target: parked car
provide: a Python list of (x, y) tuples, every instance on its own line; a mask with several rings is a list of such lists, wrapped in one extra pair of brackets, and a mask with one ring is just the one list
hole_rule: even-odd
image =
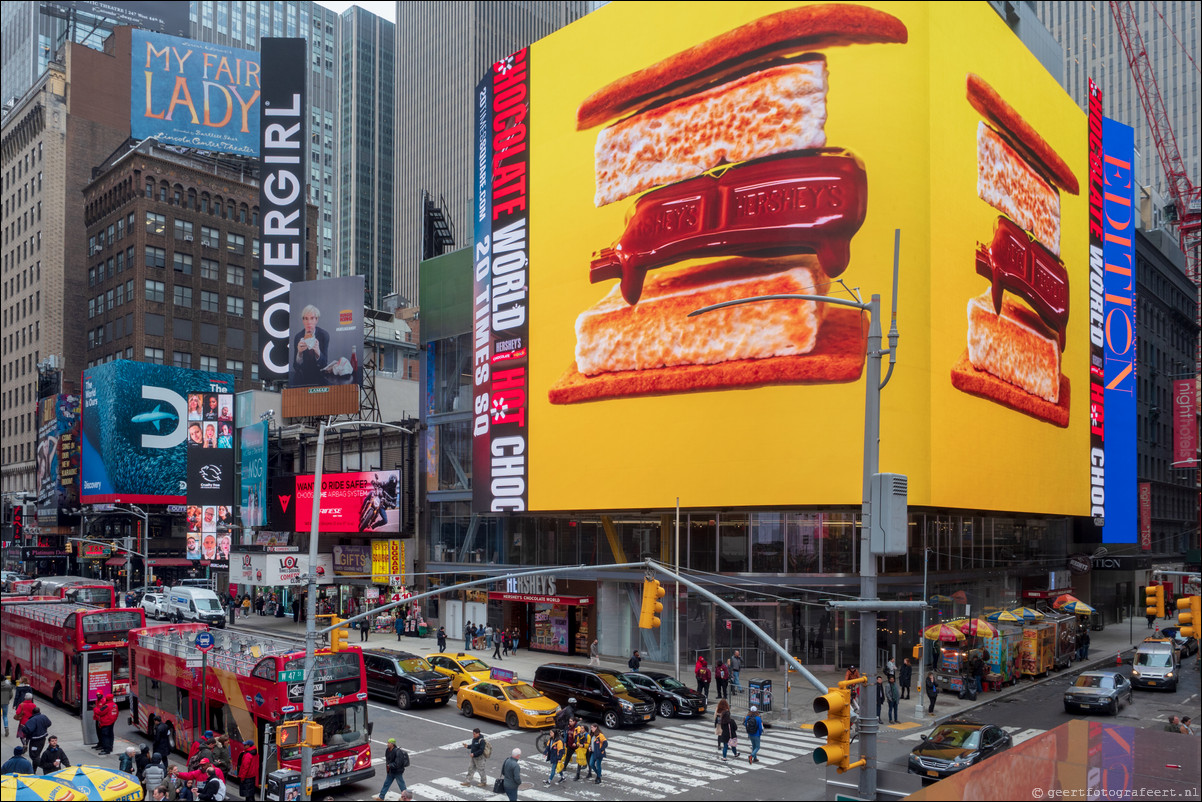
[(1140, 644), (1135, 653), (1130, 683), (1134, 688), (1147, 689), (1166, 689), (1174, 692), (1178, 685), (1180, 672), (1179, 653), (1170, 639), (1149, 639)]
[(929, 734), (921, 736), (922, 742), (911, 751), (908, 760), (908, 771), (932, 780), (947, 777), (1009, 748), (1014, 744), (1011, 735), (997, 725), (987, 724), (969, 718), (956, 718), (939, 725)]
[(575, 709), (579, 716), (600, 720), (609, 731), (621, 726), (644, 723), (655, 720), (656, 703), (648, 694), (624, 682), (618, 672), (609, 669), (561, 663), (540, 665), (536, 670), (533, 686), (562, 706), (571, 698), (577, 699)]
[(518, 681), (487, 680), (464, 686), (459, 689), (457, 698), (461, 713), (466, 716), (478, 716), (504, 722), (509, 729), (528, 728), (544, 728), (553, 726), (555, 713), (558, 708), (556, 703), (527, 683)]
[(142, 595), (141, 606), (148, 619), (160, 620), (168, 617), (164, 604), (164, 594), (156, 592), (147, 592)]
[(460, 652), (458, 653), (437, 653), (428, 655), (427, 659), (434, 670), (449, 677), (454, 691), (465, 685), (489, 679), (492, 669), (484, 662), (468, 654)]
[(392, 700), (402, 709), (407, 709), (416, 704), (428, 704), (445, 705), (452, 695), (451, 680), (445, 675), (435, 670), (428, 661), (414, 653), (381, 651), (363, 651), (368, 692)]
[(1199, 645), (1197, 639), (1193, 637), (1187, 637), (1181, 634), (1177, 626), (1161, 628), (1162, 635), (1173, 640), (1180, 651), (1182, 657), (1188, 657), (1198, 653), (1199, 649)]
[(1085, 710), (1105, 709), (1115, 716), (1123, 705), (1129, 705), (1133, 700), (1133, 687), (1125, 675), (1117, 671), (1087, 671), (1079, 675), (1073, 684), (1066, 689), (1063, 700), (1065, 711), (1069, 713)]
[(694, 716), (706, 713), (708, 700), (695, 690), (676, 680), (670, 675), (660, 672), (640, 672), (621, 674), (623, 682), (649, 695), (656, 703), (659, 716), (664, 719), (676, 716)]

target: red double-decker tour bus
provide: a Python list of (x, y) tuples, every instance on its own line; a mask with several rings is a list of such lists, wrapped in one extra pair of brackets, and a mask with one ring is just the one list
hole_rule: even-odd
[[(299, 644), (255, 634), (251, 636), (225, 630), (209, 630), (208, 625), (196, 623), (147, 627), (129, 633), (134, 701), (130, 702), (137, 728), (150, 736), (159, 720), (165, 720), (174, 731), (175, 748), (187, 756), (195, 739), (206, 730), (229, 735), (233, 766), (236, 773), (244, 739), (261, 745), (260, 755), (268, 760), (267, 773), (278, 768), (301, 769), (300, 748), (286, 748), (276, 754), (273, 735), (279, 723), (302, 718), (305, 649)], [(323, 727), (323, 746), (313, 751), (313, 790), (322, 790), (373, 778), (364, 665), (360, 648), (349, 647), (337, 653), (318, 649), (314, 677), (315, 709), (314, 720)], [(197, 633), (211, 631), (215, 644), (209, 651), (202, 681), (201, 653), (195, 644)]]
[(6, 599), (18, 595), (41, 598), (58, 598), (105, 607), (117, 607), (117, 591), (111, 582), (80, 577), (60, 576), (54, 577), (31, 578), (14, 583), (12, 593), (4, 595)]
[(111, 693), (120, 703), (128, 697), (130, 686), (127, 633), (146, 624), (143, 609), (125, 608), (110, 609), (59, 599), (9, 599), (0, 602), (0, 647), (5, 676), (26, 677), (35, 691), (51, 697), (59, 705), (81, 706), (85, 689), (90, 707), (100, 694)]

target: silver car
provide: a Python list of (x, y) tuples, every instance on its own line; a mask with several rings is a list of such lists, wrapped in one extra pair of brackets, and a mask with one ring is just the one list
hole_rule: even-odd
[(142, 596), (141, 607), (143, 608), (148, 619), (167, 619), (167, 614), (163, 605), (164, 598), (163, 594), (155, 592), (147, 592)]
[(1083, 710), (1105, 710), (1116, 716), (1121, 706), (1130, 704), (1133, 700), (1133, 687), (1124, 674), (1116, 671), (1088, 671), (1079, 675), (1073, 685), (1066, 689), (1064, 696), (1065, 711), (1071, 713)]

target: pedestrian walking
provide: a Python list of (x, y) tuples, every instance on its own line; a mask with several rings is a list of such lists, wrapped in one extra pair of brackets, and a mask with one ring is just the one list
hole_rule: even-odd
[(238, 759), (239, 794), (245, 800), (253, 800), (257, 795), (259, 772), (259, 766), (258, 753), (254, 741), (246, 739), (243, 743), (243, 750)]
[(628, 666), (632, 672), (637, 672), (640, 670), (641, 660), (640, 654), (638, 650), (634, 650), (632, 656), (628, 661)]
[[(576, 774), (573, 781), (579, 781), (581, 777), (581, 769), (587, 767), (589, 740), (589, 729), (581, 720), (575, 718), (571, 721), (568, 748), (572, 751), (576, 764)], [(587, 773), (586, 780), (592, 777), (591, 767)]]
[[(439, 652), (445, 652), (446, 650), (447, 636), (445, 628), (446, 627), (440, 626), (437, 632), (437, 644)], [(398, 639), (399, 641), (399, 634)]]
[(695, 675), (697, 682), (697, 692), (708, 699), (709, 687), (712, 675), (707, 662), (704, 656), (699, 656), (695, 668)]
[(166, 773), (163, 756), (158, 753), (153, 753), (143, 773), (143, 786), (148, 794), (155, 788), (161, 785), (166, 780)]
[(727, 761), (728, 749), (732, 751), (735, 758), (739, 757), (737, 746), (737, 727), (730, 712), (730, 706), (728, 700), (724, 698), (719, 701), (715, 718), (715, 732), (720, 750), (719, 756), (723, 763)]
[(1147, 618), (1148, 626), (1151, 630), (1155, 625), (1156, 617), (1155, 613), (1148, 613), (1146, 617)]
[[(17, 734), (23, 746), (28, 746), (28, 740), (24, 733), (24, 724), (34, 713), (36, 706), (33, 701), (33, 697), (31, 693), (25, 693), (20, 699), (14, 710), (14, 718), (17, 724)], [(20, 695), (22, 689), (26, 686), (17, 686), (16, 693)]]
[(157, 719), (157, 723), (151, 728), (152, 740), (152, 753), (156, 753), (162, 755), (165, 763), (173, 748), (172, 733), (172, 728), (165, 720)]
[(510, 802), (517, 802), (517, 791), (521, 784), (520, 761), (522, 753), (520, 748), (514, 748), (510, 757), (504, 761), (501, 771), (504, 790)]
[(983, 680), (985, 672), (985, 664), (979, 653), (974, 654), (970, 662), (972, 673), (974, 691), (978, 694), (983, 692)]
[(494, 632), (489, 636), (492, 638), (493, 652), (492, 657), (497, 660), (502, 660), (501, 649), (501, 641), (499, 632)]
[(137, 754), (137, 749), (133, 746), (129, 746), (121, 756), (118, 763), (118, 770), (128, 774), (135, 774), (137, 770), (136, 762)]
[[(859, 684), (851, 686), (851, 691), (852, 703), (854, 708), (858, 709), (861, 690), (860, 692), (861, 685)], [(852, 665), (845, 671), (845, 682), (859, 678), (860, 674), (856, 666)]]
[(1192, 717), (1186, 716), (1181, 718), (1181, 731), (1183, 734), (1192, 735), (1196, 734), (1192, 725)]
[(376, 800), (384, 800), (389, 789), (394, 782), (398, 785), (398, 790), (404, 792), (407, 787), (403, 776), (405, 768), (409, 765), (409, 755), (398, 747), (395, 738), (389, 738), (384, 758), (386, 775), (384, 784), (380, 792), (371, 799)]
[(1082, 654), (1081, 659), (1083, 660), (1088, 659), (1091, 639), (1088, 629), (1087, 629), (1082, 632)]
[(62, 768), (69, 767), (71, 763), (63, 749), (59, 745), (57, 735), (50, 735), (47, 739), (47, 743), (38, 763), (44, 774), (49, 774)]
[(463, 743), (463, 747), (469, 750), (470, 760), (466, 781), (461, 782), (461, 786), (470, 786), (474, 774), (479, 776), (479, 787), (487, 788), (487, 777), (485, 769), (486, 749), (486, 741), (479, 728), (474, 728), (472, 741)]
[(112, 752), (114, 741), (114, 726), (119, 715), (117, 706), (111, 694), (104, 694), (98, 700), (93, 710), (93, 716), (97, 729), (99, 754), (107, 755)]
[[(24, 756), (25, 748), (19, 745), (13, 748), (13, 756), (0, 767), (0, 774), (6, 775), (25, 774), (34, 774), (34, 768), (32, 762)], [(511, 797), (511, 799), (516, 799), (516, 797)]]
[(515, 655), (519, 645), (519, 630), (515, 627), (511, 629), (512, 639), (512, 650)]
[(15, 688), (9, 676), (5, 676), (0, 683), (0, 716), (2, 719), (4, 736), (9, 736), (9, 732), (8, 709), (14, 695)]
[(550, 785), (558, 773), (560, 783), (564, 782), (565, 778), (563, 772), (567, 757), (567, 749), (564, 737), (564, 730), (555, 729), (552, 733), (546, 752), (546, 757), (551, 766), (551, 770), (548, 778), (544, 780), (544, 785)]
[(258, 616), (262, 617), (265, 615), (266, 599), (264, 594), (260, 592), (256, 594), (255, 603), (255, 608)]
[(759, 762), (757, 756), (760, 749), (763, 730), (763, 724), (762, 719), (759, 714), (757, 706), (752, 705), (749, 709), (749, 712), (742, 723), (751, 743), (751, 751), (749, 755), (749, 764), (753, 764)]
[(209, 800), (221, 800), (225, 799), (226, 793), (226, 786), (223, 778), (218, 776), (217, 768), (210, 766), (207, 771), (207, 778), (197, 794), (197, 798), (205, 802)]
[(879, 722), (886, 697), (884, 685), (882, 676), (878, 675), (876, 677), (875, 689), (876, 709), (876, 717)]
[(1170, 715), (1167, 723), (1165, 727), (1165, 731), (1172, 733), (1180, 733), (1181, 731), (1180, 726), (1181, 722), (1179, 717), (1176, 715)]
[(885, 673), (886, 677), (891, 675), (896, 676), (897, 672), (897, 667), (894, 659), (891, 655), (887, 661), (885, 668)]
[[(231, 774), (232, 766), (232, 752), (229, 743), (229, 737), (223, 733), (216, 736), (216, 743), (213, 749), (212, 762), (222, 773), (222, 779)], [(148, 751), (144, 747), (144, 752)]]
[(910, 691), (912, 680), (912, 666), (909, 658), (904, 658), (899, 673), (899, 680), (901, 696), (902, 699), (911, 699)]
[(368, 641), (368, 637), (370, 633), (370, 617), (365, 617), (359, 620), (360, 636), (360, 641), (364, 642)]
[(898, 686), (894, 675), (889, 675), (887, 685), (885, 689), (885, 695), (888, 708), (888, 719), (889, 723), (899, 723), (898, 709), (900, 698), (900, 690)]
[(602, 761), (605, 757), (607, 746), (607, 740), (598, 724), (593, 723), (590, 728), (589, 767), (595, 776), (594, 783), (599, 785), (602, 780)]
[(728, 695), (727, 689), (730, 677), (730, 672), (726, 662), (719, 661), (714, 670), (714, 674), (717, 684), (717, 697), (720, 699), (726, 699)]
[(135, 774), (140, 782), (144, 780), (145, 771), (151, 761), (152, 755), (150, 751), (149, 745), (142, 744), (135, 758)]
[(235, 594), (231, 593), (227, 603), (226, 611), (229, 625), (234, 625), (236, 617), (236, 612), (239, 606), (239, 602)]
[(589, 648), (589, 666), (600, 667), (599, 652), (599, 645), (597, 639), (593, 639)]
[(28, 718), (24, 725), (25, 736), (28, 742), (29, 760), (38, 766), (42, 750), (45, 746), (49, 733), (49, 729), (52, 725), (50, 719), (45, 715), (41, 713), (40, 708), (35, 706), (33, 710), (33, 715)]
[(301, 604), (299, 594), (293, 598), (292, 605), (293, 617), (294, 623), (300, 623)]
[(925, 682), (925, 691), (929, 700), (928, 715), (933, 717), (936, 700), (939, 693), (939, 688), (933, 672), (928, 672)]
[(737, 648), (729, 660), (732, 684), (731, 689), (733, 693), (740, 693), (743, 691), (740, 679), (740, 673), (744, 665), (743, 660), (740, 655), (740, 651)]
[(464, 642), (464, 651), (468, 651), (470, 649), (472, 636), (473, 636), (474, 630), (470, 621), (465, 624), (463, 632)]
[(249, 618), (252, 604), (251, 600), (249, 595), (244, 595), (242, 602), (242, 606), (243, 618)]

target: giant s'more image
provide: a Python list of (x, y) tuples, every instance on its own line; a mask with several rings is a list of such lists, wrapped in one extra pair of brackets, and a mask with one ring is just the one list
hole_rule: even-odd
[(1069, 312), (1068, 272), (1060, 258), (1060, 191), (1079, 194), (1078, 179), (1057, 152), (995, 89), (977, 75), (967, 75), (967, 100), (984, 118), (977, 125), (977, 196), (1004, 214), (998, 217), (991, 242), (977, 246), (976, 272), (990, 280), (990, 288), (967, 302), (967, 348), (950, 373), (953, 386), (1062, 428), (1069, 424), (1070, 383), (1061, 370), (1061, 356), (1066, 347)]
[(909, 37), (904, 23), (886, 12), (852, 4), (833, 3), (797, 7), (756, 19), (612, 82), (585, 98), (576, 112), (579, 131), (599, 126), (594, 153), (594, 204), (599, 207), (633, 198), (624, 230), (612, 244), (596, 249), (588, 274), (592, 284), (618, 279), (608, 294), (576, 318), (576, 360), (548, 393), (551, 403), (567, 404), (606, 398), (776, 384), (847, 382), (860, 377), (865, 353), (864, 322), (858, 312), (812, 300), (780, 300), (741, 305), (691, 319), (687, 313), (712, 304), (764, 295), (825, 295), (851, 262), (851, 240), (864, 221), (868, 197), (867, 171), (857, 155), (828, 143), (825, 130), (830, 79), (822, 49), (857, 44), (904, 44)]

